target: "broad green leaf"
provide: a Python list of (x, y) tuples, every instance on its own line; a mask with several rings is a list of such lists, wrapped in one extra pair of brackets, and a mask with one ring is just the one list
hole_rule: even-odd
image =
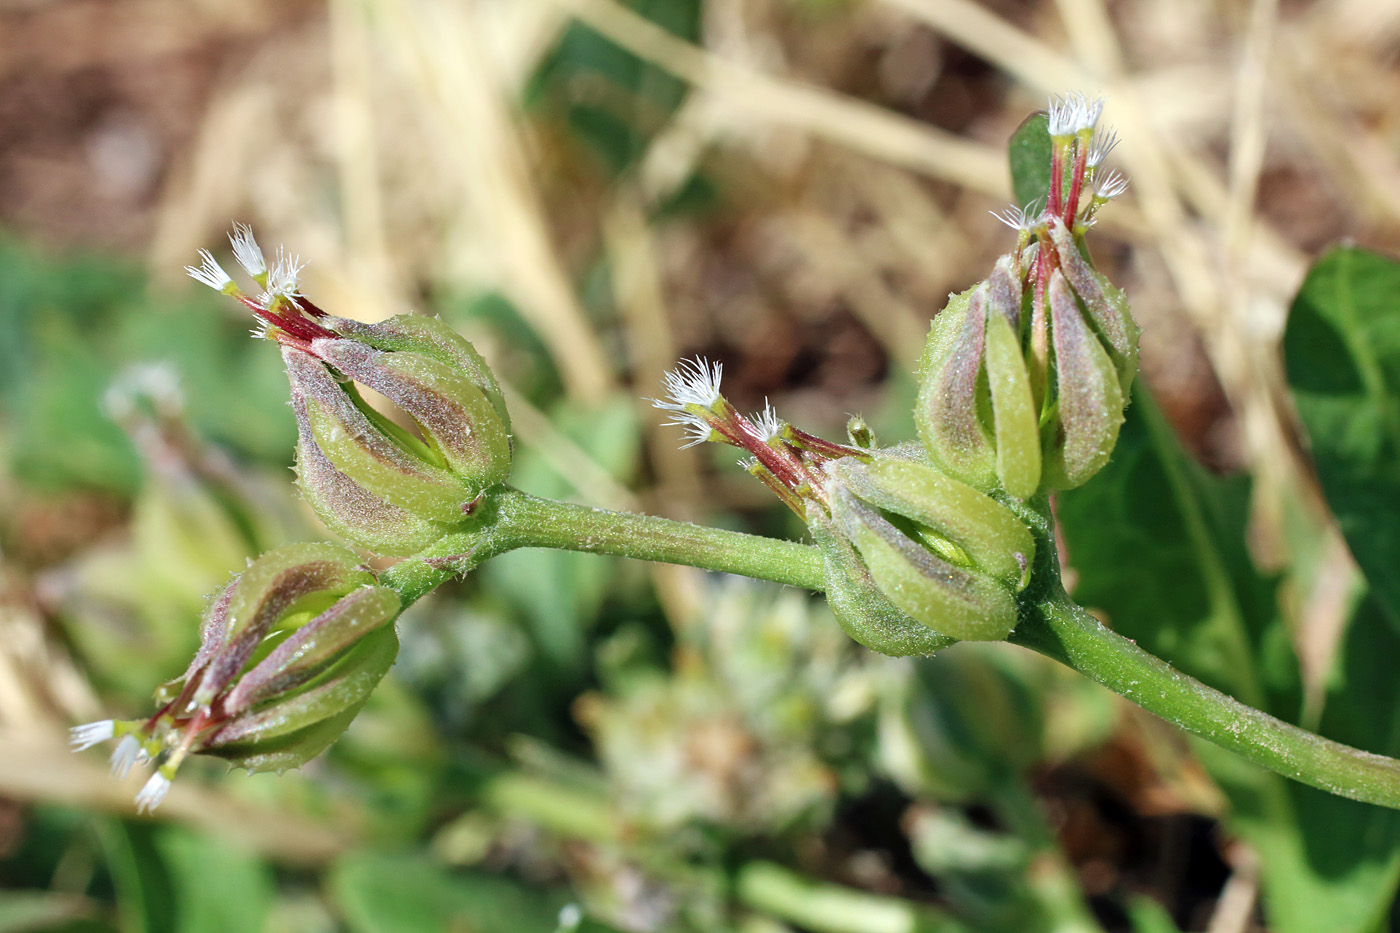
[(524, 886), (501, 877), (477, 873), (455, 873), (421, 856), (358, 853), (344, 856), (331, 867), (328, 883), (332, 900), (338, 905), (350, 930), (356, 933), (431, 933), (447, 930), (469, 930), (473, 933), (516, 933), (520, 931), (553, 931), (565, 898)]
[(1336, 247), (1314, 265), (1292, 306), (1284, 339), (1285, 361), (1294, 401), (1307, 432), (1319, 481), (1354, 557), (1394, 621), (1400, 626), (1400, 574), (1394, 571), (1400, 560), (1400, 262), (1354, 247)]
[[(1106, 611), (1114, 628), (1193, 676), (1290, 721), (1299, 716), (1300, 683), (1296, 659), (1275, 607), (1273, 585), (1254, 570), (1244, 545), (1248, 485), (1241, 480), (1212, 478), (1188, 457), (1142, 391), (1125, 422), (1113, 460), (1091, 484), (1060, 496), (1058, 511), (1070, 561), (1080, 576), (1073, 595), (1081, 604)], [(1280, 933), (1370, 933), (1394, 896), (1400, 864), (1400, 836), (1393, 812), (1327, 795), (1263, 771), (1208, 743), (1198, 742), (1198, 754), (1233, 804), (1226, 824), (1253, 845), (1261, 857), (1269, 923)], [(1394, 637), (1363, 605), (1349, 634), (1320, 727), (1323, 734), (1382, 753), (1395, 752), (1394, 713), (1400, 694), (1400, 679), (1386, 676), (1385, 663), (1395, 656)]]
[(1037, 112), (1024, 120), (1010, 139), (1009, 152), (1013, 191), (1015, 204), (1020, 207), (1027, 207), (1037, 200), (1045, 199), (1050, 183), (1050, 170), (1052, 150), (1048, 129), (1048, 116), (1043, 112)]

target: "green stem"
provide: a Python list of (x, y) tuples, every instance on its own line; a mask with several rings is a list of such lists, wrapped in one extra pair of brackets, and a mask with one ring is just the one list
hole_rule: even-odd
[(470, 570), (491, 557), (523, 547), (545, 547), (685, 565), (708, 570), (737, 574), (819, 591), (825, 587), (821, 555), (808, 545), (632, 513), (618, 512), (535, 497), (508, 487), (501, 487), (485, 496), (473, 513), (473, 520), (422, 552), (400, 562), (382, 574), (379, 582), (398, 591), (404, 604), (409, 605), (443, 582)]
[[(1338, 795), (1400, 809), (1400, 761), (1354, 749), (1308, 732), (1248, 706), (1189, 677), (1115, 633), (1070, 600), (1061, 587), (1048, 503), (1039, 500), (1024, 504), (1010, 502), (1037, 537), (1037, 563), (1030, 586), (1021, 596), (1021, 616), (1009, 640), (1059, 661), (1162, 718), (1280, 774)], [(490, 557), (521, 547), (557, 548), (679, 564), (743, 575), (819, 591), (824, 588), (822, 557), (815, 547), (637, 514), (615, 512), (538, 498), (504, 486), (484, 498), (470, 523), (423, 552), (382, 573), (380, 582), (397, 590), (406, 606), (449, 578), (468, 571)]]
[(1019, 623), (1008, 640), (1055, 659), (1165, 720), (1279, 774), (1337, 795), (1400, 810), (1400, 761), (1364, 751), (1318, 736), (1242, 703), (1182, 673), (1112, 630), (1068, 598), (1061, 585), (1048, 505), (1040, 500), (1019, 509), (1036, 535), (1038, 551), (1032, 585), (1023, 595)]

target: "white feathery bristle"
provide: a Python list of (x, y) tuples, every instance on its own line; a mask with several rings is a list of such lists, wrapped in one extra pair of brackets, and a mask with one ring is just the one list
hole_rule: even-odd
[(1122, 195), (1129, 187), (1128, 178), (1116, 170), (1112, 170), (1096, 185), (1095, 198), (1104, 201), (1109, 201)]
[(989, 213), (1005, 225), (1013, 230), (1020, 232), (1030, 232), (1034, 227), (1040, 211), (1037, 203), (1025, 208), (1013, 205), (1000, 212), (990, 210)]
[(776, 439), (781, 434), (783, 423), (771, 404), (765, 399), (764, 409), (750, 418), (751, 422), (757, 433), (757, 437), (766, 442)]
[(138, 813), (151, 813), (161, 803), (171, 787), (172, 782), (169, 778), (157, 771), (146, 783), (138, 793), (135, 800)]
[(1089, 99), (1081, 93), (1070, 93), (1061, 98), (1052, 96), (1049, 103), (1049, 133), (1053, 136), (1065, 136), (1088, 130), (1095, 126), (1101, 114), (1104, 104), (1103, 98)]
[(70, 746), (74, 752), (82, 751), (114, 737), (115, 724), (113, 720), (109, 719), (71, 727), (70, 732)]
[(127, 735), (122, 738), (112, 753), (109, 760), (111, 773), (119, 779), (125, 779), (134, 765), (145, 758), (145, 754), (140, 742), (135, 736)]
[(300, 262), (298, 256), (287, 252), (283, 247), (279, 245), (276, 260), (268, 276), (267, 294), (272, 299), (280, 298), (291, 299), (300, 296), (300, 285), (299, 274), (305, 263)]
[(687, 406), (694, 405), (708, 409), (721, 399), (720, 388), (723, 364), (717, 363), (712, 364), (698, 357), (694, 360), (682, 361), (676, 369), (664, 375), (663, 384), (667, 394), (667, 399), (652, 399), (653, 405), (660, 409), (682, 413), (686, 412)]
[(258, 245), (249, 226), (245, 224), (235, 223), (234, 232), (229, 237), (235, 258), (248, 274), (256, 278), (267, 272), (267, 265), (262, 250)]
[(232, 283), (231, 278), (207, 249), (200, 249), (201, 263), (200, 267), (186, 266), (185, 270), (189, 276), (215, 290), (221, 292)]
[(1110, 128), (1099, 128), (1095, 133), (1090, 143), (1086, 160), (1087, 167), (1091, 169), (1097, 169), (1118, 144), (1119, 140), (1117, 133)]
[(685, 427), (686, 441), (679, 449), (687, 449), (710, 441), (715, 435), (713, 428), (700, 417), (686, 415), (666, 424)]

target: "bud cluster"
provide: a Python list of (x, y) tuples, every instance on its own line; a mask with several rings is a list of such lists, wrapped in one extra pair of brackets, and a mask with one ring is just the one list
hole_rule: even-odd
[[(300, 264), (281, 250), (270, 270), (248, 227), (238, 226), (230, 237), (235, 257), (263, 291), (256, 299), (242, 292), (207, 251), (201, 251), (203, 265), (186, 269), (192, 277), (243, 303), (259, 321), (254, 335), (277, 341), (283, 353), (298, 427), (298, 479), (303, 496), (330, 529), (355, 545), (386, 555), (407, 555), (428, 546), (466, 518), (484, 490), (507, 479), (511, 461), (510, 422), (500, 385), (472, 345), (439, 319), (407, 313), (370, 325), (328, 314), (300, 293)], [(411, 420), (411, 430), (395, 422), (367, 403), (357, 385), (379, 392)]]
[(667, 398), (653, 401), (687, 430), (691, 445), (708, 441), (739, 447), (751, 455), (742, 463), (808, 524), (827, 561), (827, 597), (836, 617), (852, 638), (887, 655), (928, 654), (957, 640), (1001, 640), (1016, 622), (1015, 594), (1026, 585), (1035, 547), (1030, 533), (1013, 512), (984, 493), (933, 469), (918, 447), (877, 448), (867, 426), (857, 418), (848, 425), (849, 446), (821, 439), (784, 422), (770, 406), (751, 418), (738, 412), (720, 392), (721, 367), (696, 359), (666, 377)]
[(1050, 184), (1044, 202), (1028, 209), (1014, 207), (996, 216), (1018, 232), (1017, 250), (1000, 258), (989, 278), (951, 300), (932, 326), (919, 369), (920, 391), (915, 411), (918, 430), (935, 466), (982, 490), (1001, 489), (1018, 498), (1081, 485), (1105, 465), (1114, 446), (1137, 366), (1138, 332), (1124, 297), (1086, 259), (1082, 240), (1102, 207), (1127, 189), (1126, 179), (1115, 171), (1103, 172), (1102, 164), (1117, 142), (1115, 134), (1097, 127), (1102, 101), (1073, 96), (1051, 104), (1048, 121), (1051, 144)]
[(156, 691), (157, 711), (148, 719), (129, 721), (102, 720), (72, 729), (72, 743), (78, 751), (112, 738), (120, 740), (111, 756), (112, 772), (122, 778), (138, 763), (154, 761), (157, 769), (137, 797), (138, 809), (151, 811), (163, 800), (179, 767), (190, 753), (212, 754), (252, 772), (298, 767), (322, 751), (343, 732), (392, 663), (397, 652), (397, 639), (392, 624), (402, 608), (396, 592), (377, 584), (352, 551), (330, 544), (295, 544), (273, 550), (254, 561), (212, 600), (203, 618), (200, 647), (184, 674)]

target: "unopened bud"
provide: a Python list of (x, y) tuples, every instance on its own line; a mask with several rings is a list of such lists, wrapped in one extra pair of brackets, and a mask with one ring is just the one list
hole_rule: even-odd
[(1041, 208), (1014, 208), (998, 217), (1019, 232), (1015, 253), (1001, 257), (988, 280), (953, 298), (933, 323), (919, 369), (920, 390), (915, 415), (921, 438), (935, 467), (984, 492), (1002, 490), (1017, 498), (1080, 485), (1102, 468), (1111, 454), (1137, 369), (1139, 330), (1122, 295), (1086, 259), (1081, 242), (1100, 208), (1127, 189), (1126, 180), (1115, 173), (1098, 175), (1117, 138), (1096, 126), (1103, 102), (1073, 95), (1052, 102), (1049, 124), (1052, 146), (1050, 185)]
[[(329, 528), (353, 543), (384, 554), (408, 554), (425, 547), (462, 522), (484, 490), (507, 479), (511, 462), (510, 423), (501, 389), (488, 367), (467, 341), (438, 319), (408, 314), (371, 325), (329, 315), (301, 294), (300, 263), (280, 249), (271, 269), (248, 229), (240, 226), (232, 239), (237, 260), (265, 291), (256, 300), (241, 292), (210, 256), (189, 274), (245, 304), (260, 321), (256, 334), (281, 343), (299, 429), (298, 475), (304, 496)], [(371, 407), (360, 394), (357, 383), (380, 393), (412, 421), (409, 429)]]
[(833, 463), (827, 488), (834, 525), (854, 546), (878, 588), (905, 614), (940, 635), (963, 640), (1002, 640), (1017, 622), (1014, 595), (1026, 585), (1035, 545), (1029, 531), (1009, 509), (977, 490), (912, 459), (881, 458), (867, 464), (847, 459)]
[(920, 389), (915, 411), (916, 423), (934, 464), (945, 472), (981, 490), (1000, 488), (1021, 499), (1036, 493), (1041, 481), (1041, 444), (1038, 418), (1022, 343), (1022, 286), (1013, 256), (999, 260), (989, 280), (954, 298), (934, 322), (919, 369)]
[(396, 592), (377, 584), (352, 551), (328, 544), (294, 544), (266, 553), (233, 579), (210, 605), (201, 628), (201, 646), (183, 676), (156, 691), (160, 708), (148, 720), (128, 722), (103, 721), (74, 729), (74, 747), (83, 748), (109, 738), (122, 739), (112, 757), (114, 771), (123, 775), (133, 764), (153, 759), (158, 769), (137, 799), (141, 810), (158, 806), (183, 760), (191, 753), (217, 754), (250, 771), (296, 767), (323, 751), (345, 728), (391, 664), (398, 648), (392, 623), (401, 609)]

